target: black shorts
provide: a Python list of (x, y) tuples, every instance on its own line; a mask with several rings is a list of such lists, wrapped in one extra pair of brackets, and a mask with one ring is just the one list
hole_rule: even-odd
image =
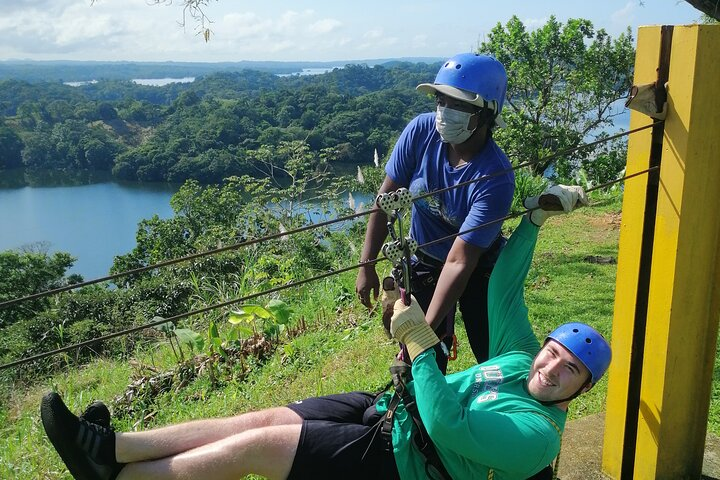
[(302, 430), (297, 451), (288, 479), (304, 480), (309, 479), (381, 479), (400, 480), (392, 450), (386, 448), (386, 443), (380, 432), (381, 424), (381, 416), (376, 413), (374, 405), (377, 395), (361, 392), (349, 393), (310, 398), (287, 406), (303, 418)]

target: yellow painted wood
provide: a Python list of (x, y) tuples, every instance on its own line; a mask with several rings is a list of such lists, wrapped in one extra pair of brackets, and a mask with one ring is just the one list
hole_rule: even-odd
[[(717, 92), (720, 76), (720, 25), (675, 26), (673, 37), (669, 77), (669, 112), (666, 121), (653, 257), (634, 479), (668, 479), (699, 478), (701, 472), (720, 307), (720, 216), (716, 213), (720, 200), (720, 97)], [(603, 467), (611, 477), (619, 479), (624, 423), (630, 338), (619, 337), (631, 333), (639, 247), (639, 225), (625, 225), (626, 213), (628, 222), (640, 221), (636, 210), (643, 199), (638, 191), (625, 191), (613, 334), (614, 358), (610, 373)], [(657, 50), (648, 53), (648, 66), (639, 58), (647, 52), (640, 40), (645, 35), (660, 37), (658, 27), (639, 34), (636, 66), (641, 65), (643, 76), (653, 62), (657, 64)], [(637, 151), (630, 142), (627, 162), (632, 162)]]
[(720, 25), (674, 27), (669, 78), (670, 91), (669, 106), (672, 113), (666, 121), (648, 314), (649, 322), (646, 338), (635, 475), (639, 479), (668, 479), (699, 478), (701, 474), (719, 314), (720, 285), (716, 281), (720, 267), (720, 216), (716, 213), (720, 200), (720, 102), (717, 90), (720, 83)]
[[(603, 452), (603, 470), (613, 478), (620, 478), (622, 459), (631, 347), (638, 276), (647, 181), (647, 175), (641, 175), (625, 182), (621, 221), (612, 338), (613, 357), (609, 372), (608, 393), (606, 403), (606, 417)], [(636, 53), (634, 84), (643, 84), (655, 81), (660, 49), (660, 27), (641, 27), (638, 33)], [(651, 128), (632, 134), (628, 139), (628, 146), (626, 174), (631, 174), (648, 168), (651, 142)], [(638, 128), (653, 122), (651, 118), (631, 110), (630, 129)]]

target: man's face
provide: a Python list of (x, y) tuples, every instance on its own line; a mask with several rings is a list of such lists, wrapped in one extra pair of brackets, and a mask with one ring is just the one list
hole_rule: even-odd
[(438, 92), (435, 94), (436, 106), (446, 107), (463, 112), (474, 114), (480, 109), (476, 106), (471, 104), (445, 95)]
[(531, 367), (528, 378), (528, 391), (536, 399), (543, 402), (551, 402), (565, 399), (575, 394), (590, 378), (590, 372), (578, 358), (557, 342), (551, 339), (545, 345), (535, 358)]

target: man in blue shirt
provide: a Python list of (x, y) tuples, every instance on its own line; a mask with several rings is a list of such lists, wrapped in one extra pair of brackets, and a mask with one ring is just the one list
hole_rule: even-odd
[[(492, 128), (502, 124), (499, 116), (504, 102), (507, 80), (504, 68), (497, 60), (488, 56), (468, 53), (456, 55), (442, 65), (433, 83), (422, 84), (417, 87), (420, 92), (436, 94), (436, 112), (419, 115), (408, 124), (399, 138), (386, 167), (386, 176), (379, 193), (391, 192), (405, 186), (416, 197), (440, 190), (446, 190), (415, 200), (412, 209), (410, 234), (421, 246), (413, 260), (412, 289), (429, 323), (448, 347), (452, 344), (455, 305), (458, 301), (471, 347), (478, 362), (488, 359), (487, 286), (494, 262), (505, 240), (500, 236), (501, 221), (467, 233), (467, 231), (506, 216), (513, 200), (514, 175), (507, 157), (492, 139)], [(382, 211), (370, 215), (361, 258), (363, 262), (376, 258), (388, 233), (386, 216)], [(374, 264), (366, 264), (359, 271), (355, 289), (361, 302), (369, 308), (372, 304), (371, 295), (376, 301), (379, 291), (379, 280)], [(460, 232), (466, 232), (453, 239), (422, 247), (422, 245)], [(446, 369), (447, 357), (440, 355), (437, 360), (442, 372)], [(455, 188), (450, 187), (466, 182), (470, 184)]]

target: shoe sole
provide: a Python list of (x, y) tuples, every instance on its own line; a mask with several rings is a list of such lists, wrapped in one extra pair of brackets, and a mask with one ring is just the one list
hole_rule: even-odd
[(54, 392), (44, 396), (41, 403), (41, 418), (44, 429), (53, 446), (61, 458), (73, 477), (77, 480), (96, 480), (97, 476), (87, 473), (93, 471), (88, 458), (79, 451), (74, 454), (72, 446), (72, 439), (68, 438), (67, 434), (58, 430), (56, 426), (55, 415), (53, 408), (53, 403), (57, 401), (62, 402), (59, 396)]

